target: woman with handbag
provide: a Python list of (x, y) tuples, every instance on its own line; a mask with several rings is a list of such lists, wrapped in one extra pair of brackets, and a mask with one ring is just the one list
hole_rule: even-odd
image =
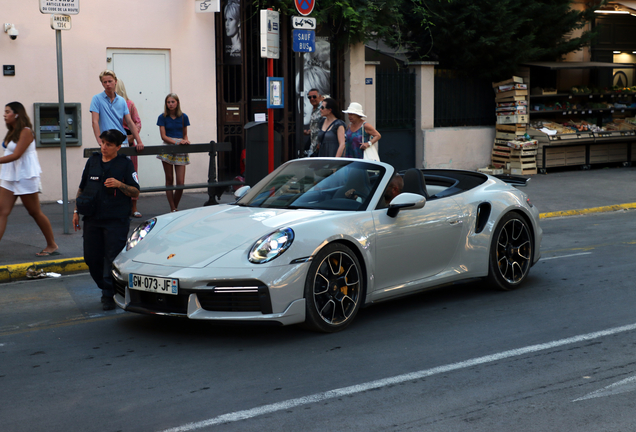
[[(190, 124), (188, 116), (182, 112), (179, 98), (175, 93), (171, 93), (166, 96), (164, 103), (164, 113), (159, 115), (157, 124), (160, 128), (161, 137), (165, 144), (174, 145), (190, 145), (187, 133), (187, 129)], [(161, 154), (156, 157), (162, 161), (165, 175), (165, 182), (166, 186), (172, 186), (174, 182), (174, 178), (176, 175), (176, 185), (183, 185), (185, 180), (185, 168), (190, 162), (188, 153), (176, 153), (174, 154)], [(166, 193), (171, 212), (177, 211), (179, 203), (183, 193), (182, 189), (180, 190), (167, 190)]]
[(347, 109), (342, 113), (347, 113), (350, 124), (345, 133), (345, 157), (363, 159), (380, 160), (377, 156), (377, 146), (370, 149), (371, 153), (375, 149), (375, 154), (365, 157), (365, 151), (375, 144), (380, 140), (381, 134), (369, 123), (362, 120), (367, 117), (363, 111), (362, 106), (358, 103), (352, 102)]
[(319, 124), (319, 128), (317, 140), (317, 157), (343, 157), (345, 146), (345, 124), (342, 119), (342, 115), (335, 100), (331, 98), (325, 98), (320, 104), (320, 112), (323, 118)]
[(55, 241), (52, 227), (50, 221), (41, 209), (38, 194), (40, 190), (40, 177), (41, 169), (35, 148), (36, 144), (31, 122), (23, 105), (18, 102), (11, 102), (4, 107), (4, 120), (8, 130), (3, 142), (4, 156), (0, 157), (0, 240), (6, 229), (8, 217), (13, 208), (18, 196), (30, 215), (35, 221), (45, 237), (47, 246), (35, 255), (41, 257), (59, 255), (58, 246)]

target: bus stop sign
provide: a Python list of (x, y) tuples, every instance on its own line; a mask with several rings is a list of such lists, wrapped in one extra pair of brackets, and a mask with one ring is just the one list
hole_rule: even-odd
[(313, 10), (315, 5), (315, 0), (294, 0), (295, 5), (297, 10), (301, 15), (306, 16), (310, 14)]

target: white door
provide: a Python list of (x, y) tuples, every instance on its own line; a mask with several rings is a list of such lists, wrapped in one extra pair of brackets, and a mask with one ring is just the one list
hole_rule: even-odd
[[(107, 67), (115, 72), (118, 78), (124, 82), (128, 97), (134, 102), (139, 112), (142, 124), (140, 136), (145, 146), (162, 145), (159, 129), (156, 125), (158, 117), (163, 111), (165, 97), (170, 91), (170, 58), (168, 50), (114, 49), (108, 49), (107, 54), (108, 62)], [(138, 158), (138, 168), (141, 187), (162, 186), (166, 183), (161, 162), (154, 156), (144, 156)]]

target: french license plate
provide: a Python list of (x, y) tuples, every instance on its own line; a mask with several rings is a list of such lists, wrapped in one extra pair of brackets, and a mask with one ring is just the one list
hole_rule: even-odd
[(161, 294), (178, 295), (178, 279), (164, 278), (160, 278), (149, 276), (134, 274), (129, 274), (129, 281), (128, 288), (132, 289), (157, 293)]

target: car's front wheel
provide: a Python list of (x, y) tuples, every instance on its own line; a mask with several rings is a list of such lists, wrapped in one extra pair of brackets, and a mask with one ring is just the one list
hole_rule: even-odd
[(306, 316), (305, 327), (314, 330), (324, 332), (335, 332), (346, 328), (353, 320), (359, 310), (363, 291), (363, 278), (360, 264), (355, 254), (345, 245), (338, 243), (328, 245), (321, 250), (313, 260), (308, 273), (304, 291), (306, 302)]
[(504, 290), (512, 290), (518, 288), (527, 276), (530, 269), (533, 255), (533, 241), (530, 229), (525, 219), (516, 213), (508, 213), (501, 220), (494, 231), (489, 258), (489, 281), (498, 288)]

